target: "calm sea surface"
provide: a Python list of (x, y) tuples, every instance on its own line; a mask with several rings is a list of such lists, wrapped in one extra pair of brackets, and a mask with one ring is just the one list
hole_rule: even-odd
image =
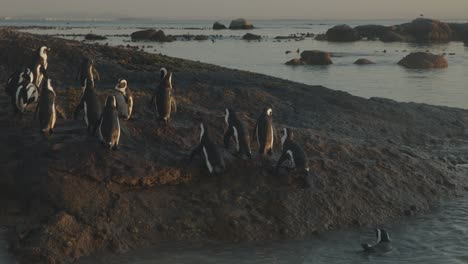
[[(162, 29), (168, 34), (179, 35), (184, 34), (223, 35), (207, 41), (178, 41), (170, 43), (130, 43), (130, 37), (111, 37), (107, 40), (98, 42), (113, 45), (134, 45), (145, 46), (146, 51), (265, 74), (313, 85), (322, 85), (332, 89), (341, 90), (363, 97), (385, 97), (407, 102), (411, 101), (464, 108), (468, 108), (468, 48), (457, 42), (424, 46), (404, 43), (385, 44), (378, 41), (365, 41), (341, 44), (310, 40), (277, 42), (273, 37), (301, 33), (323, 33), (332, 26), (345, 23), (353, 26), (365, 24), (393, 25), (406, 21), (327, 21), (275, 20), (271, 21), (252, 21), (257, 28), (249, 32), (263, 36), (263, 40), (259, 42), (249, 42), (239, 39), (248, 31), (211, 31), (212, 21), (72, 21), (0, 21), (0, 26), (10, 25), (21, 26), (49, 26), (53, 29), (25, 29), (25, 31), (43, 34), (85, 34), (90, 32), (103, 35), (116, 35), (129, 34), (139, 29), (152, 27)], [(365, 255), (358, 253), (361, 242), (373, 239), (371, 230), (347, 230), (328, 233), (310, 240), (231, 244), (227, 243), (165, 243), (151, 248), (134, 251), (128, 254), (95, 256), (82, 260), (82, 264), (99, 263), (103, 264), (198, 263), (234, 263), (238, 264), (285, 263), (468, 263), (468, 198), (460, 198), (440, 206), (437, 210), (426, 215), (408, 219), (386, 227), (393, 238), (395, 250), (385, 255)], [(395, 64), (411, 51), (427, 51), (434, 53), (455, 53), (447, 56), (450, 68), (439, 70), (407, 70)], [(313, 66), (291, 67), (283, 63), (298, 56), (297, 51), (316, 49), (333, 52), (337, 57), (333, 58), (334, 64), (327, 67)], [(0, 264), (16, 263), (8, 253), (4, 236), (5, 230), (0, 229)], [(377, 63), (369, 66), (357, 66), (352, 63), (359, 58), (367, 58)], [(82, 36), (77, 37), (69, 36), (65, 38), (83, 40)], [(288, 50), (293, 52), (285, 54)]]

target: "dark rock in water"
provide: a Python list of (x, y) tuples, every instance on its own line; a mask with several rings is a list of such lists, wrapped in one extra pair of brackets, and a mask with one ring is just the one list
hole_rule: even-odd
[(162, 30), (146, 29), (148, 30), (143, 30), (135, 32), (131, 34), (131, 37), (133, 41), (148, 41), (167, 42), (171, 42), (175, 39), (171, 36), (166, 36), (164, 32)]
[(223, 30), (228, 28), (223, 24), (219, 22), (215, 22), (213, 25), (213, 30)]
[(389, 32), (385, 32), (380, 38), (381, 41), (384, 42), (406, 42), (410, 39), (398, 33), (391, 31), (387, 31)]
[(439, 55), (435, 55), (430, 53), (424, 52), (415, 52), (417, 53), (412, 53), (407, 56), (397, 63), (407, 68), (414, 69), (420, 69), (441, 68), (448, 68), (448, 62), (443, 56)]
[(106, 40), (107, 38), (107, 37), (94, 34), (90, 33), (85, 35), (85, 40)]
[(452, 31), (452, 40), (455, 41), (463, 41), (468, 40), (468, 23), (450, 23), (448, 24)]
[(236, 19), (232, 21), (231, 22), (229, 28), (230, 29), (232, 30), (253, 29), (254, 27), (251, 22), (245, 19), (241, 18), (237, 19)]
[(446, 23), (442, 22), (438, 20), (423, 18), (418, 18), (409, 23), (401, 25), (401, 31), (413, 37), (416, 42), (422, 42), (426, 43), (431, 42), (448, 42), (452, 40), (453, 33), (450, 26)]
[(261, 40), (262, 37), (261, 36), (250, 33), (245, 34), (242, 38), (244, 40)]
[(366, 65), (375, 64), (375, 63), (367, 59), (362, 58), (357, 60), (354, 63), (354, 64), (359, 65)]
[(366, 38), (370, 40), (375, 39), (380, 39), (386, 32), (390, 31), (390, 28), (385, 26), (377, 25), (361, 25), (363, 26), (358, 26), (354, 28), (362, 38)]
[(314, 50), (310, 50), (312, 51), (303, 51), (300, 56), (301, 56), (301, 60), (310, 65), (328, 65), (333, 64), (332, 60), (331, 59), (331, 54), (327, 52), (320, 51)]
[(327, 39), (328, 41), (339, 42), (351, 42), (360, 40), (361, 38), (358, 32), (354, 29), (348, 25), (339, 25), (329, 29), (326, 33)]
[(317, 34), (315, 38), (315, 40), (320, 41), (326, 41), (327, 39), (327, 35), (325, 34)]
[(209, 39), (209, 37), (205, 35), (195, 35), (193, 39), (197, 41), (204, 41)]

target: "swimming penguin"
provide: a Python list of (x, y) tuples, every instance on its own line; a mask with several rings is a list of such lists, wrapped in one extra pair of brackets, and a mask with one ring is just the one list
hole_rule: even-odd
[(129, 90), (127, 81), (124, 79), (119, 79), (117, 85), (114, 87), (113, 94), (115, 96), (117, 103), (117, 108), (119, 115), (119, 117), (123, 118), (126, 120), (130, 119), (132, 113), (133, 107), (133, 97), (131, 91)]
[(309, 170), (307, 158), (304, 152), (300, 146), (294, 141), (294, 136), (292, 130), (289, 128), (283, 128), (283, 135), (281, 139), (282, 149), (282, 154), (277, 163), (276, 167), (276, 171), (278, 171), (281, 165), (288, 159), (291, 163), (291, 167), (299, 170), (303, 172), (308, 176), (309, 174)]
[(39, 96), (38, 88), (36, 86), (32, 81), (29, 74), (22, 74), (20, 80), (22, 81), (18, 85), (12, 97), (12, 102), (15, 112), (19, 112), (24, 113), (27, 106), (32, 103), (36, 102)]
[(42, 46), (37, 50), (32, 62), (32, 68), (34, 72), (34, 84), (40, 89), (42, 82), (44, 76), (43, 75), (41, 68), (42, 66), (46, 71), (48, 67), (48, 53), (51, 49), (46, 46)]
[(106, 103), (104, 109), (101, 116), (98, 121), (98, 125), (96, 126), (95, 131), (98, 130), (98, 134), (100, 139), (103, 144), (111, 150), (114, 149), (115, 151), (118, 147), (120, 138), (120, 125), (117, 108), (116, 98), (113, 96), (107, 96)]
[(262, 113), (258, 119), (253, 132), (253, 138), (256, 138), (259, 146), (259, 153), (262, 155), (268, 154), (271, 156), (273, 153), (274, 134), (272, 114), (272, 108), (264, 108)]
[(388, 233), (385, 229), (377, 229), (375, 230), (376, 234), (376, 242), (372, 245), (365, 243), (361, 244), (362, 248), (363, 248), (364, 252), (371, 253), (384, 253), (392, 250), (391, 241), (390, 237)]
[(49, 79), (46, 72), (43, 72), (44, 78), (43, 88), (41, 90), (41, 95), (36, 109), (36, 113), (38, 113), (39, 117), (40, 128), (43, 133), (45, 137), (49, 137), (53, 132), (54, 127), (56, 122), (57, 114), (55, 102), (56, 94), (51, 84), (51, 79)]
[(78, 114), (84, 109), (84, 119), (87, 126), (88, 132), (91, 134), (94, 130), (97, 124), (96, 124), (101, 115), (102, 109), (101, 103), (97, 94), (95, 90), (94, 82), (85, 79), (84, 84), (85, 82), (85, 89), (83, 93), (79, 104), (75, 110), (74, 114), (74, 118), (78, 120)]
[(95, 80), (100, 80), (100, 76), (94, 65), (94, 61), (93, 60), (89, 58), (84, 58), (80, 66), (80, 68), (77, 75), (77, 79), (80, 81), (80, 85), (84, 91), (86, 85), (85, 80), (88, 80), (94, 83), (95, 83)]
[(169, 125), (170, 117), (172, 111), (176, 112), (177, 110), (176, 102), (173, 96), (172, 81), (172, 72), (163, 67), (160, 71), (161, 81), (157, 88), (157, 89), (151, 100), (150, 106), (154, 108), (154, 104), (156, 101), (156, 107), (159, 117), (160, 121), (164, 122), (165, 125)]
[(236, 150), (240, 155), (245, 155), (249, 158), (252, 158), (252, 155), (250, 145), (250, 137), (248, 132), (245, 128), (244, 124), (239, 120), (235, 111), (230, 108), (225, 108), (225, 121), (227, 128), (224, 137), (224, 144), (227, 149), (229, 147), (231, 138), (233, 138), (235, 143)]
[(208, 170), (210, 174), (218, 174), (222, 173), (225, 169), (225, 165), (223, 157), (221, 153), (217, 147), (213, 142), (210, 137), (203, 123), (201, 123), (200, 126), (201, 131), (200, 134), (200, 143), (192, 152), (189, 159), (189, 163), (191, 162), (195, 155), (202, 153)]

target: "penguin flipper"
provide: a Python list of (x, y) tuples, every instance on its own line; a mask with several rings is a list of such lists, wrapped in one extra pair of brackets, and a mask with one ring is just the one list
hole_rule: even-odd
[(103, 116), (103, 114), (101, 114), (101, 115), (94, 125), (93, 125), (94, 127), (92, 133), (92, 135), (96, 135), (97, 130), (100, 126), (102, 122)]
[(233, 135), (233, 129), (230, 127), (229, 126), (224, 136), (224, 146), (227, 148), (229, 148), (230, 142), (230, 140)]
[(203, 146), (202, 148), (202, 144), (200, 144), (194, 149), (193, 149), (191, 153), (188, 161), (186, 166), (188, 166), (192, 161), (195, 156), (196, 155), (202, 152)]
[(74, 112), (74, 119), (76, 120), (78, 119), (78, 115), (84, 107), (84, 99), (82, 98), (80, 102), (76, 108)]
[(172, 98), (171, 96), (171, 104), (173, 108), (173, 112), (176, 113), (177, 111), (177, 106), (176, 101), (173, 96)]

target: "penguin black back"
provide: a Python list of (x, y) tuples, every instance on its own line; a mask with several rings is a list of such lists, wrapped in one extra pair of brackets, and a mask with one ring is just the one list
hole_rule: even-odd
[(204, 160), (208, 170), (210, 174), (220, 174), (225, 170), (225, 166), (224, 159), (221, 153), (214, 142), (211, 139), (205, 126), (202, 122), (200, 125), (200, 141), (196, 148), (192, 152), (189, 159), (189, 163), (195, 155), (199, 154), (203, 155)]
[(278, 170), (282, 163), (287, 160), (287, 159), (291, 161), (293, 167), (301, 171), (307, 175), (309, 174), (309, 170), (307, 158), (303, 150), (294, 140), (294, 135), (292, 129), (288, 128), (283, 128), (283, 135), (281, 139), (282, 147), (282, 154), (277, 164), (276, 169)]
[(156, 101), (156, 109), (158, 113), (159, 119), (162, 122), (166, 125), (168, 125), (171, 117), (171, 112), (176, 110), (176, 105), (174, 97), (173, 99), (172, 78), (172, 71), (168, 70), (167, 68), (163, 67), (160, 71), (160, 78), (161, 76), (160, 82), (152, 99), (152, 106)]
[(101, 115), (102, 110), (102, 106), (98, 96), (95, 90), (94, 83), (86, 79), (85, 82), (85, 89), (82, 96), (79, 104), (75, 110), (74, 115), (75, 119), (77, 119), (79, 113), (84, 109), (84, 119), (88, 129), (88, 132), (91, 133), (95, 128), (97, 124), (96, 124)]
[(264, 108), (261, 115), (259, 117), (255, 126), (253, 135), (257, 140), (259, 147), (259, 153), (262, 155), (268, 154), (272, 156), (274, 139), (274, 134), (272, 114), (272, 108)]
[(114, 96), (107, 96), (106, 103), (104, 109), (100, 118), (99, 119), (97, 128), (99, 131), (99, 137), (101, 141), (104, 145), (110, 149), (117, 149), (119, 144), (121, 131), (120, 128), (120, 123), (118, 115), (116, 100)]

